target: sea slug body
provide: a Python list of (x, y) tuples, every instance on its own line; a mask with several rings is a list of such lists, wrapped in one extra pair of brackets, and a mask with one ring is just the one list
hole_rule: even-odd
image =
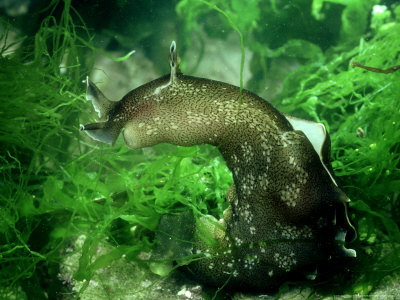
[(185, 146), (200, 144), (209, 144), (217, 146), (233, 175), (234, 183), (227, 193), (227, 200), (231, 206), (224, 212), (224, 220), (218, 221), (213, 217), (199, 219), (215, 239), (213, 246), (201, 239), (201, 229), (197, 233), (198, 241), (192, 252), (200, 258), (186, 268), (207, 284), (218, 286), (225, 285), (237, 289), (268, 290), (288, 278), (309, 273), (320, 263), (336, 256), (356, 257), (355, 251), (344, 247), (346, 233), (353, 231), (347, 215), (348, 198), (337, 184), (329, 162), (330, 150), (330, 140), (324, 125), (284, 115), (263, 99), (244, 89), (241, 95), (238, 87), (212, 80), (183, 75), (180, 70), (176, 46), (174, 41), (170, 47), (169, 59), (171, 73), (141, 86), (130, 92), (118, 102), (110, 102), (93, 83), (87, 80), (87, 99), (91, 101), (102, 122), (80, 126), (93, 139), (113, 145), (121, 130), (127, 147), (136, 149), (164, 142)]

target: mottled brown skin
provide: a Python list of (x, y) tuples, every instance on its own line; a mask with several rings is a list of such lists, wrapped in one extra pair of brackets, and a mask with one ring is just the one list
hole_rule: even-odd
[[(285, 117), (269, 103), (245, 89), (240, 100), (239, 88), (225, 83), (183, 75), (178, 72), (173, 76), (167, 75), (144, 85), (130, 92), (108, 112), (108, 122), (86, 125), (82, 130), (89, 130), (99, 124), (117, 135), (122, 128), (126, 144), (133, 149), (151, 146), (162, 142), (186, 146), (201, 144), (210, 144), (218, 147), (233, 175), (234, 184), (226, 195), (231, 207), (224, 213), (224, 221), (220, 222), (204, 219), (203, 223), (216, 238), (218, 246), (210, 247), (201, 237), (201, 231), (197, 232), (199, 242), (192, 253), (202, 258), (187, 267), (196, 277), (211, 285), (220, 286), (228, 282), (228, 286), (239, 289), (264, 290), (271, 288), (291, 275), (314, 269), (317, 264), (335, 255), (337, 251), (335, 240), (336, 233), (349, 229), (345, 219), (335, 220), (335, 215), (346, 216), (345, 207), (347, 199), (331, 178), (309, 140), (302, 131), (296, 131)], [(325, 149), (323, 161), (329, 161), (329, 144)]]

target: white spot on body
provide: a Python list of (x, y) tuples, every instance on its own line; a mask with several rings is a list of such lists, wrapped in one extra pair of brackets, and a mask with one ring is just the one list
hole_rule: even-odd
[(263, 173), (258, 175), (258, 183), (263, 190), (266, 191), (268, 187), (269, 183), (268, 175), (267, 173)]
[(294, 183), (289, 184), (291, 185), (286, 185), (284, 190), (281, 190), (280, 193), (281, 199), (287, 206), (291, 207), (295, 207), (297, 203), (296, 202), (299, 198), (300, 188)]
[(292, 252), (288, 255), (282, 255), (278, 253), (275, 253), (274, 255), (274, 259), (277, 264), (278, 267), (285, 270), (287, 272), (289, 272), (293, 266), (297, 263), (297, 260), (294, 258), (295, 256), (294, 252)]
[(281, 222), (276, 222), (275, 224), (277, 228), (277, 231), (281, 232), (280, 233), (282, 238), (287, 239), (293, 240), (296, 239), (309, 239), (313, 236), (311, 228), (306, 225), (300, 228), (298, 228), (295, 226), (287, 225), (283, 225), (279, 223)]
[(234, 239), (237, 246), (241, 246), (243, 242), (240, 238), (236, 237)]
[(250, 234), (254, 235), (256, 231), (256, 228), (254, 226), (250, 226), (249, 228), (250, 232)]

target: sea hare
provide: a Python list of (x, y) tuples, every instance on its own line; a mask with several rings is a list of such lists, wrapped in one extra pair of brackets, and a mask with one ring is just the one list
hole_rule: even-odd
[[(330, 140), (323, 124), (298, 119), (281, 113), (269, 103), (253, 93), (225, 83), (183, 75), (180, 70), (176, 44), (172, 42), (169, 54), (170, 74), (143, 85), (130, 92), (118, 102), (109, 101), (93, 83), (87, 80), (87, 99), (91, 101), (102, 122), (81, 126), (81, 130), (96, 140), (113, 145), (121, 130), (127, 146), (134, 149), (151, 146), (163, 142), (184, 146), (207, 144), (217, 146), (233, 175), (234, 183), (227, 192), (227, 200), (231, 206), (224, 212), (224, 219), (219, 221), (214, 218), (200, 218), (196, 235), (198, 241), (193, 248), (193, 255), (198, 258), (186, 267), (193, 274), (207, 284), (215, 286), (226, 285), (236, 289), (267, 290), (288, 278), (312, 274), (318, 264), (336, 256), (356, 257), (356, 251), (345, 248), (345, 235), (353, 230), (347, 215), (347, 204), (350, 200), (338, 185), (329, 162), (330, 150)], [(205, 232), (214, 237), (214, 243), (209, 243), (201, 237)]]

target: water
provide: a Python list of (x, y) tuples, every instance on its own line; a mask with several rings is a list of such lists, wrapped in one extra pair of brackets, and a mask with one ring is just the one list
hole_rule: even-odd
[[(380, 74), (349, 66), (351, 60), (370, 67), (387, 69), (398, 65), (400, 4), (396, 1), (300, 1), (182, 1), (130, 1), (56, 2), (38, 1), (0, 2), (1, 15), (0, 56), (1, 141), (0, 294), (3, 299), (110, 299), (232, 299), (238, 299), (243, 293), (250, 299), (262, 296), (297, 297), (348, 295), (398, 297), (400, 222), (399, 204), (400, 184), (399, 160), (400, 140), (399, 73)], [(131, 90), (170, 72), (168, 56), (172, 40), (177, 44), (181, 70), (184, 74), (228, 83), (259, 95), (285, 114), (324, 124), (331, 138), (330, 158), (336, 181), (349, 198), (348, 217), (357, 230), (357, 237), (351, 243), (350, 228), (345, 247), (356, 250), (358, 257), (324, 259), (319, 262), (316, 275), (312, 264), (291, 278), (291, 283), (273, 279), (272, 268), (258, 273), (249, 269), (251, 275), (271, 283), (271, 287), (251, 293), (242, 286), (237, 290), (223, 284), (212, 287), (206, 271), (192, 274), (186, 265), (200, 257), (213, 278), (216, 265), (205, 252), (196, 252), (199, 241), (194, 234), (195, 230), (209, 243), (219, 243), (212, 232), (223, 235), (226, 230), (223, 224), (215, 225), (222, 217), (229, 221), (225, 195), (233, 181), (239, 182), (219, 151), (225, 144), (181, 147), (166, 143), (135, 150), (127, 148), (121, 136), (112, 147), (95, 141), (79, 130), (79, 125), (97, 122), (97, 115), (85, 97), (86, 75), (97, 85), (109, 100), (118, 101)], [(258, 249), (273, 244), (274, 240), (256, 240), (250, 245), (240, 240), (233, 249)], [(238, 227), (250, 237), (259, 231), (259, 219)], [(257, 266), (263, 258), (249, 250), (243, 260), (250, 266)], [(251, 176), (257, 168), (242, 171), (256, 187), (265, 179)], [(294, 220), (284, 217), (278, 224), (300, 226)], [(344, 224), (344, 212), (336, 215), (337, 224)], [(239, 103), (240, 93), (237, 89), (232, 103)], [(199, 109), (206, 115), (214, 112), (204, 106)], [(303, 240), (289, 242), (296, 249)], [(253, 210), (243, 208), (242, 214), (248, 216)], [(258, 156), (250, 151), (244, 160)], [(249, 140), (239, 141), (248, 150)], [(213, 132), (204, 120), (205, 132)], [(276, 171), (271, 178), (278, 178), (283, 174)], [(311, 214), (305, 222), (315, 222)], [(265, 204), (270, 212), (275, 205)], [(327, 233), (321, 244), (329, 241)]]

